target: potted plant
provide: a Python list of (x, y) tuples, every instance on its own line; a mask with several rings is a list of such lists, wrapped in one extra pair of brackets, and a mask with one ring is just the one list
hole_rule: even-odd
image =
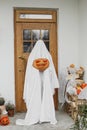
[(6, 109), (8, 113), (8, 116), (12, 116), (10, 117), (14, 116), (15, 109), (15, 105), (11, 103), (7, 103), (6, 105)]
[(3, 97), (0, 97), (0, 106), (4, 105), (5, 101)]

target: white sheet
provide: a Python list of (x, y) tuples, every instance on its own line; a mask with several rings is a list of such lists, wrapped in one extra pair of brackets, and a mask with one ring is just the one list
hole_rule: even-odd
[[(19, 125), (31, 125), (40, 122), (50, 122), (51, 124), (55, 124), (57, 122), (55, 116), (54, 102), (53, 99), (54, 89), (59, 87), (59, 84), (57, 76), (55, 70), (51, 55), (50, 54), (45, 45), (43, 41), (42, 40), (38, 40), (29, 56), (27, 66), (25, 78), (24, 91), (23, 99), (25, 100), (27, 109), (27, 112), (24, 120), (20, 119), (16, 120), (16, 124)], [(38, 58), (47, 58), (49, 60), (50, 64), (48, 68), (43, 72), (40, 72), (40, 71), (36, 69), (32, 66), (33, 60), (37, 59)]]

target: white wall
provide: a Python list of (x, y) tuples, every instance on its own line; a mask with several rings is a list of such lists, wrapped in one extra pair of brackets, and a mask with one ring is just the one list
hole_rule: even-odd
[(85, 71), (85, 80), (87, 83), (87, 0), (79, 0), (79, 65), (80, 63), (83, 67), (84, 65)]
[(13, 12), (13, 8), (16, 7), (25, 7), (46, 8), (59, 8), (58, 27), (58, 58), (59, 76), (61, 72), (63, 68), (64, 68), (70, 64), (73, 63), (77, 65), (78, 63), (78, 0), (37, 0), (1, 0), (0, 3), (0, 60), (1, 58), (0, 67), (0, 91), (1, 95), (5, 97), (5, 99), (15, 102), (15, 93), (14, 68), (14, 27)]

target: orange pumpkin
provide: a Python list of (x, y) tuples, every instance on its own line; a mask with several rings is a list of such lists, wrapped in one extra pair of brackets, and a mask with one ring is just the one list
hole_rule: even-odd
[(77, 89), (77, 94), (79, 95), (81, 91), (81, 89)]
[(84, 89), (87, 85), (86, 83), (83, 83), (81, 86), (82, 89)]
[(77, 95), (79, 95), (82, 89), (81, 86), (76, 86)]
[(74, 64), (70, 64), (70, 67), (73, 68), (76, 66)]
[(35, 59), (33, 62), (33, 67), (34, 67), (40, 71), (43, 71), (49, 67), (49, 60), (46, 58), (37, 58), (39, 59)]
[(2, 117), (1, 117), (0, 121), (0, 125), (8, 125), (10, 122), (8, 116), (4, 116)]

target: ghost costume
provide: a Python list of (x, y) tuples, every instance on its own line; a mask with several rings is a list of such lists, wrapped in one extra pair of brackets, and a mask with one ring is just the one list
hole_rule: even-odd
[[(52, 124), (56, 124), (57, 121), (55, 117), (55, 110), (54, 106), (53, 95), (55, 92), (55, 90), (54, 89), (59, 87), (59, 84), (57, 76), (55, 70), (51, 55), (50, 54), (45, 45), (43, 41), (42, 40), (38, 40), (35, 45), (32, 51), (29, 56), (27, 64), (25, 79), (24, 89), (23, 98), (26, 104), (27, 110), (27, 112), (25, 116), (25, 119), (20, 119), (16, 120), (16, 124), (19, 125), (30, 125), (35, 124), (39, 122), (39, 123), (46, 122), (50, 122)], [(33, 61), (39, 58), (47, 58), (49, 60), (49, 64), (50, 63), (48, 68), (42, 72), (41, 72), (32, 66)]]

